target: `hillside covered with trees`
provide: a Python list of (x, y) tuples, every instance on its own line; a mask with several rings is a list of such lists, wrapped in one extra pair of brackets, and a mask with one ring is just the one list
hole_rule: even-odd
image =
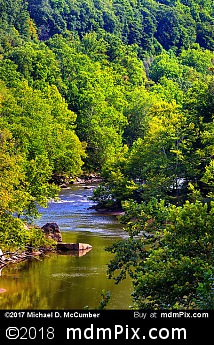
[(26, 243), (36, 246), (44, 245), (45, 241), (35, 229), (27, 230), (24, 224), (33, 220), (37, 215), (37, 205), (45, 206), (50, 198), (56, 197), (59, 190), (58, 181), (74, 181), (76, 177), (93, 173), (101, 174), (103, 181), (92, 197), (100, 208), (126, 210), (122, 220), (130, 238), (117, 243), (110, 250), (116, 255), (109, 265), (109, 276), (115, 276), (117, 283), (130, 273), (134, 286), (134, 301), (137, 308), (214, 308), (213, 284), (214, 210), (213, 202), (214, 182), (214, 9), (213, 0), (56, 0), (0, 0), (0, 248), (7, 250), (25, 247)]

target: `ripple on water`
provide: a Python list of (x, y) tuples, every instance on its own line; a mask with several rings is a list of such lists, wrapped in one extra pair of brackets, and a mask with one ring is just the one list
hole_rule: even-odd
[(98, 272), (96, 273), (97, 272), (93, 273), (95, 272), (87, 273), (83, 272), (81, 273), (77, 272), (73, 272), (71, 273), (56, 273), (52, 274), (52, 277), (57, 278), (70, 278), (83, 277), (87, 277), (96, 275), (100, 274)]

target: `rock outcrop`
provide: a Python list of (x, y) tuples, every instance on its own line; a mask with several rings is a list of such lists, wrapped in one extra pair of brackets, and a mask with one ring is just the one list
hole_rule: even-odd
[(57, 246), (57, 250), (66, 251), (82, 251), (87, 250), (92, 248), (92, 246), (88, 244), (84, 243), (58, 243)]
[(46, 223), (42, 228), (42, 230), (48, 238), (50, 238), (58, 242), (62, 242), (62, 236), (59, 228), (57, 224), (58, 223)]

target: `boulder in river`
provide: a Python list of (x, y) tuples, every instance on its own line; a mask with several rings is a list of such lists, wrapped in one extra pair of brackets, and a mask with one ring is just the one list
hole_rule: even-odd
[(57, 249), (63, 251), (82, 251), (87, 250), (92, 248), (93, 247), (89, 244), (85, 243), (58, 243), (57, 245)]
[(42, 228), (42, 230), (48, 238), (50, 238), (58, 242), (62, 242), (62, 236), (58, 225), (56, 224), (58, 223), (46, 223)]

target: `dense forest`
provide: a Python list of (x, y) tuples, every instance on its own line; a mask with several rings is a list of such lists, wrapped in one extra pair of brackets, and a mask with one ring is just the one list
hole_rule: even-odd
[(118, 284), (129, 273), (133, 282), (133, 298), (136, 308), (214, 308), (213, 272), (214, 246), (214, 88), (214, 0), (139, 0), (0, 0), (0, 237), (0, 248), (5, 251), (24, 247), (28, 244), (35, 247), (50, 245), (37, 229), (26, 227), (38, 215), (37, 206), (46, 206), (49, 199), (57, 197), (60, 181), (72, 183), (76, 177), (100, 174), (103, 181), (94, 193), (93, 198), (99, 208), (119, 209), (126, 212), (121, 218), (129, 237), (108, 248), (115, 255), (108, 267), (109, 277), (113, 277)]

